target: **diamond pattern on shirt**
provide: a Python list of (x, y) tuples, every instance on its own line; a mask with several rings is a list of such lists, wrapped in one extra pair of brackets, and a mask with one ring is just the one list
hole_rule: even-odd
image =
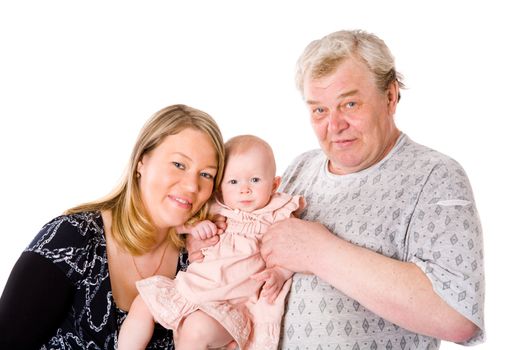
[[(301, 218), (322, 223), (334, 234), (348, 241), (392, 258), (415, 263), (424, 271), (432, 283), (435, 291), (453, 307), (482, 328), (484, 291), (482, 241), (481, 229), (468, 179), (460, 165), (448, 157), (415, 143), (403, 135), (388, 156), (379, 163), (361, 172), (339, 176), (328, 173), (324, 154), (319, 150), (303, 154), (284, 172), (282, 190), (292, 194), (303, 194), (308, 204)], [(385, 320), (364, 308), (356, 301), (343, 294), (316, 276), (295, 274), (283, 325), (282, 349), (334, 349), (338, 347), (345, 349), (438, 349), (438, 339), (412, 333)], [(471, 343), (483, 338), (482, 332)]]

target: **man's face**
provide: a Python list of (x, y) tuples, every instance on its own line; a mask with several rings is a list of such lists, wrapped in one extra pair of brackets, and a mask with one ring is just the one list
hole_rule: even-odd
[(345, 61), (330, 75), (317, 79), (305, 79), (304, 86), (304, 97), (309, 108), (311, 117), (311, 122), (321, 147), (329, 159), (329, 170), (336, 174), (346, 174), (356, 172), (367, 168), (378, 162), (387, 155), (394, 145), (399, 134), (393, 120), (397, 99), (398, 88), (396, 84), (392, 84), (387, 91), (380, 91), (376, 86), (373, 76), (364, 63), (350, 58)]

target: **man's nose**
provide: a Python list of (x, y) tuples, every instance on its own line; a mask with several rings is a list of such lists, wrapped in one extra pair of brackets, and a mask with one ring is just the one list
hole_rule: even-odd
[(339, 132), (347, 128), (348, 128), (349, 124), (346, 120), (344, 115), (340, 110), (336, 109), (330, 112), (328, 120), (328, 127), (331, 132)]

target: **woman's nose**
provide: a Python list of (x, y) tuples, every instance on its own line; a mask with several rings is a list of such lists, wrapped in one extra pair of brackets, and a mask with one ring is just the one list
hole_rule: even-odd
[(197, 192), (199, 187), (198, 182), (198, 177), (191, 174), (188, 174), (183, 178), (182, 183), (184, 189), (190, 192)]

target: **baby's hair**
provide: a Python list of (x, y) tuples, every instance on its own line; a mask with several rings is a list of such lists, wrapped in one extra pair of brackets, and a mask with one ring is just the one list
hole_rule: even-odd
[(230, 138), (225, 144), (225, 150), (226, 164), (230, 156), (243, 153), (250, 149), (259, 148), (265, 151), (269, 159), (268, 165), (272, 170), (275, 175), (276, 170), (276, 166), (275, 159), (272, 148), (267, 142), (260, 138), (256, 136), (246, 134), (248, 135), (240, 135)]

